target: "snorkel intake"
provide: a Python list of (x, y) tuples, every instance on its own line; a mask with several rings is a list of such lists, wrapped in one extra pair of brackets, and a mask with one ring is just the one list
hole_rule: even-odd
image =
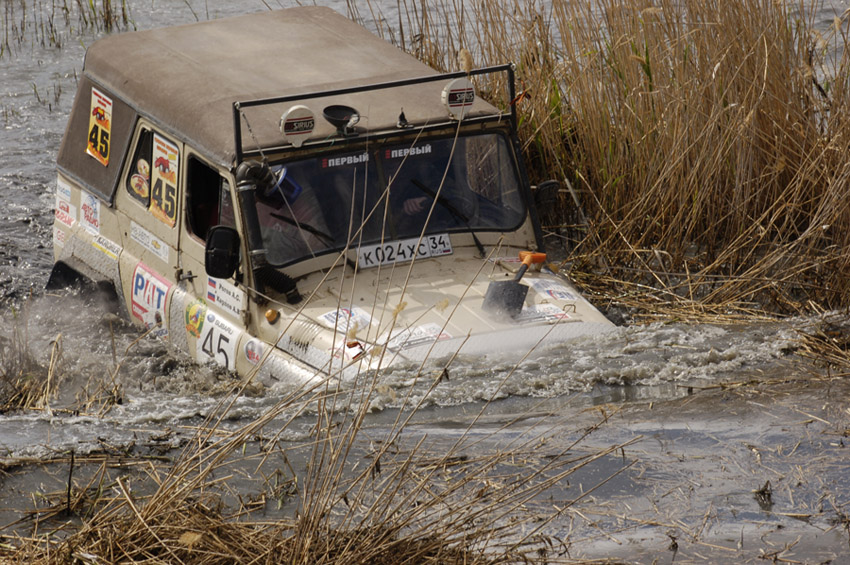
[(277, 186), (278, 180), (270, 169), (267, 162), (260, 162), (249, 160), (241, 163), (236, 170), (236, 188), (248, 245), (249, 262), (253, 271), (256, 288), (259, 293), (263, 293), (266, 287), (286, 295), (287, 303), (294, 304), (300, 302), (302, 298), (293, 279), (268, 263), (266, 250), (263, 241), (256, 206), (256, 193), (258, 189), (268, 191)]

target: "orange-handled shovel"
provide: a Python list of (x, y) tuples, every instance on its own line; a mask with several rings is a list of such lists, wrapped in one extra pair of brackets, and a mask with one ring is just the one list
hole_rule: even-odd
[(533, 264), (541, 263), (546, 260), (546, 254), (527, 251), (518, 253), (522, 263), (513, 280), (491, 282), (486, 292), (482, 308), (485, 312), (500, 315), (508, 314), (513, 319), (521, 312), (529, 287), (519, 282), (529, 267)]

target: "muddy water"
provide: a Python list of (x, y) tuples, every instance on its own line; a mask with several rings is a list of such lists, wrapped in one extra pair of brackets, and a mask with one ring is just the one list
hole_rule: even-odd
[[(438, 452), (462, 435), (475, 440), (464, 452), (470, 456), (492, 453), (528, 430), (543, 426), (551, 430), (544, 443), (554, 454), (583, 435), (588, 428), (604, 422), (573, 450), (586, 455), (619, 443), (628, 446), (581, 469), (523, 510), (549, 516), (554, 508), (563, 510), (543, 533), (562, 542), (547, 549), (550, 558), (609, 557), (636, 562), (757, 561), (764, 556), (814, 563), (849, 560), (850, 463), (843, 438), (850, 433), (848, 385), (816, 378), (794, 355), (799, 332), (817, 321), (791, 320), (782, 323), (729, 326), (670, 324), (620, 328), (611, 334), (533, 353), (528, 359), (501, 355), (456, 359), (447, 378), (433, 386), (437, 373), (396, 370), (382, 377), (363, 428), (368, 438), (380, 437), (392, 424), (402, 406), (421, 405), (410, 428), (410, 438), (428, 437), (428, 448)], [(61, 489), (66, 476), (57, 465), (43, 467), (33, 464), (74, 452), (79, 457), (168, 450), (182, 446), (236, 384), (228, 375), (191, 363), (110, 316), (96, 303), (73, 297), (46, 296), (41, 290), (49, 272), (56, 155), (87, 44), (103, 33), (72, 18), (66, 26), (56, 14), (61, 49), (43, 45), (32, 29), (0, 59), (0, 268), (1, 340), (22, 342), (35, 361), (46, 368), (52, 355), (61, 361), (54, 377), (61, 383), (58, 394), (42, 411), (0, 415), (0, 464), (10, 472), (0, 477), (0, 533), (38, 496)], [(157, 0), (131, 12), (132, 25), (139, 29), (266, 9), (263, 2), (246, 1), (222, 6), (166, 0)], [(250, 391), (239, 397), (220, 426), (235, 429), (266, 413), (286, 390)], [(284, 441), (307, 439), (316, 422), (310, 412), (287, 427)], [(820, 14), (825, 28), (844, 7), (835, 1)], [(284, 411), (268, 428), (279, 429), (292, 413)], [(345, 12), (346, 2), (320, 2)], [(719, 388), (720, 382), (750, 384)], [(255, 488), (248, 479), (235, 487)]]

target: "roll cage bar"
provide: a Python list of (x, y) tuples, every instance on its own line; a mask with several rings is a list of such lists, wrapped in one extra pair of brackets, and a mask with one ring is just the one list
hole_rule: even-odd
[[(234, 139), (236, 154), (236, 164), (241, 163), (245, 157), (256, 156), (262, 154), (260, 149), (246, 151), (243, 147), (242, 128), (240, 116), (243, 109), (253, 107), (305, 100), (363, 92), (388, 89), (424, 83), (442, 81), (458, 78), (503, 72), (507, 74), (507, 80), (509, 95), (508, 100), (513, 101), (516, 96), (513, 64), (506, 64), (475, 69), (468, 72), (462, 71), (425, 76), (353, 87), (268, 98), (239, 101), (233, 102), (233, 115)], [(513, 128), (516, 129), (517, 121), (516, 104), (510, 104), (510, 117)], [(470, 118), (465, 120), (472, 122), (491, 119), (491, 115), (483, 118)], [(268, 151), (281, 150), (283, 146), (266, 148)]]

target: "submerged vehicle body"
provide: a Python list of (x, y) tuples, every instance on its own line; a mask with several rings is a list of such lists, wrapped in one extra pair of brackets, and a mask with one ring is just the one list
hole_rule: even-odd
[(263, 382), (304, 381), (434, 358), (524, 348), (607, 331), (613, 327), (565, 278), (546, 267), (537, 254), (519, 254), (541, 250), (542, 236), (517, 144), (515, 109), (502, 112), (475, 96), (473, 80), (486, 73), (500, 74), (512, 95), (513, 73), (510, 65), (442, 75), (328, 8), (304, 7), (106, 37), (91, 45), (59, 155), (54, 235), (54, 268), (48, 285), (56, 286), (78, 279), (112, 290), (130, 318), (202, 362), (212, 361), (242, 375), (257, 375)]

